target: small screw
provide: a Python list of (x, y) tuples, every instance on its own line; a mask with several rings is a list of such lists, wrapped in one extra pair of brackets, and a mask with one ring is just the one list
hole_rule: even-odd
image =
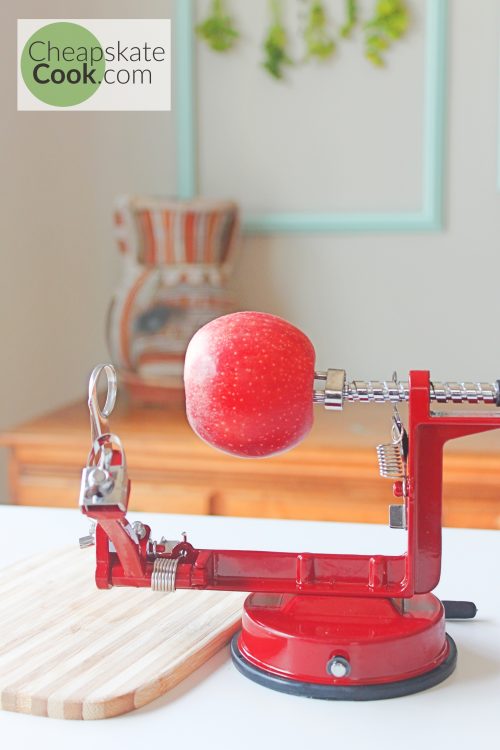
[(334, 656), (327, 664), (327, 672), (331, 674), (334, 678), (342, 678), (348, 676), (351, 667), (349, 661), (343, 657), (339, 656)]
[(109, 477), (108, 473), (104, 470), (99, 468), (94, 468), (88, 475), (88, 482), (94, 485), (98, 485), (100, 484)]
[(139, 521), (137, 521), (132, 524), (132, 526), (137, 536), (140, 540), (144, 539), (146, 535), (146, 529), (143, 523)]
[(103, 469), (97, 467), (88, 473), (87, 481), (89, 488), (87, 489), (86, 496), (94, 499), (95, 496), (98, 499), (111, 493), (114, 487), (114, 481), (109, 472)]

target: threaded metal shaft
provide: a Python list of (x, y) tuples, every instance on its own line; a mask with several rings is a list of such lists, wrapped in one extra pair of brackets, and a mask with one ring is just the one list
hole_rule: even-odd
[[(498, 382), (493, 383), (477, 382), (430, 382), (430, 400), (439, 403), (475, 403), (496, 404), (499, 396), (499, 389)], [(345, 384), (343, 391), (343, 400), (355, 402), (396, 403), (409, 401), (409, 383), (402, 381), (368, 381), (354, 380)], [(325, 391), (317, 388), (313, 393), (313, 403), (325, 403)], [(316, 372), (316, 380), (326, 380), (327, 372)]]

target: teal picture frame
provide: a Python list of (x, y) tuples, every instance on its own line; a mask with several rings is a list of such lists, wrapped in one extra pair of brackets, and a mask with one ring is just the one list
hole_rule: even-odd
[(496, 124), (497, 144), (496, 174), (497, 192), (500, 192), (500, 55), (499, 53), (498, 66), (497, 101), (497, 120)]
[[(426, 0), (427, 16), (427, 28), (425, 46), (425, 102), (423, 114), (422, 195), (421, 208), (414, 212), (327, 212), (286, 212), (243, 215), (243, 229), (251, 233), (314, 233), (399, 232), (438, 231), (443, 227), (446, 110), (447, 38), (448, 0)], [(179, 198), (188, 199), (197, 195), (197, 124), (194, 26), (195, 26), (194, 0), (176, 0), (174, 24), (174, 107), (176, 122), (177, 190)]]

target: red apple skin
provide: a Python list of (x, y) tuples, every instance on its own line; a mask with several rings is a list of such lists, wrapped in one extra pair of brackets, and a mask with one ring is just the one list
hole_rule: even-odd
[(225, 452), (241, 457), (265, 457), (288, 450), (302, 440), (310, 431), (313, 420), (313, 398), (315, 351), (309, 339), (298, 329), (279, 317), (259, 312), (240, 312), (217, 318), (198, 330), (191, 340), (186, 353), (184, 373), (187, 418), (195, 433), (209, 444)]

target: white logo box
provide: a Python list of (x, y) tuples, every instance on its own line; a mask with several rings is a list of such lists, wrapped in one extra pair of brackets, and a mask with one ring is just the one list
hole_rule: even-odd
[[(17, 54), (17, 78), (18, 110), (35, 111), (171, 111), (171, 19), (69, 19), (18, 19), (17, 36), (18, 49)], [(44, 26), (59, 22), (79, 24), (89, 30), (99, 41), (103, 49), (113, 47), (116, 55), (119, 43), (121, 49), (126, 48), (139, 47), (143, 49), (145, 44), (152, 50), (162, 47), (166, 54), (156, 54), (157, 59), (144, 60), (143, 54), (140, 61), (121, 58), (105, 64), (116, 72), (110, 77), (115, 78), (119, 70), (126, 71), (121, 76), (123, 80), (127, 80), (127, 71), (131, 80), (127, 83), (106, 83), (104, 80), (95, 93), (82, 103), (67, 107), (59, 107), (46, 104), (35, 97), (26, 86), (21, 73), (20, 62), (25, 44), (36, 31)], [(138, 70), (142, 71), (149, 70), (151, 75), (134, 73)]]

